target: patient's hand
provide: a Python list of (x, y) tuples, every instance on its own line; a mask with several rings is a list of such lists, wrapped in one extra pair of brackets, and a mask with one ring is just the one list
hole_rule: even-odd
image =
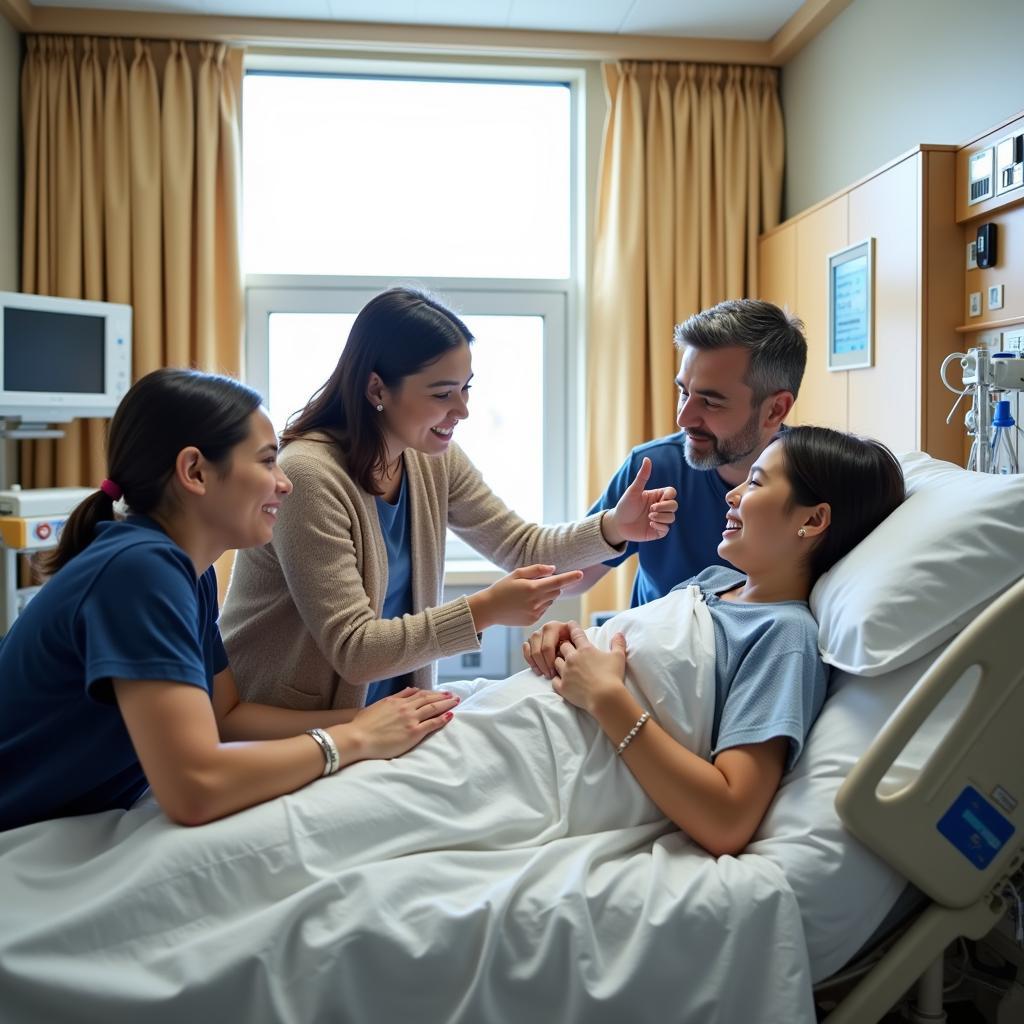
[(522, 646), (523, 656), (527, 663), (535, 673), (549, 679), (553, 678), (555, 672), (554, 665), (560, 645), (569, 639), (571, 622), (551, 621), (532, 633)]
[(622, 633), (614, 634), (609, 652), (603, 651), (593, 645), (580, 625), (574, 622), (564, 623), (568, 628), (568, 638), (560, 643), (554, 665), (553, 688), (563, 699), (592, 715), (604, 696), (623, 690), (626, 662), (626, 640)]

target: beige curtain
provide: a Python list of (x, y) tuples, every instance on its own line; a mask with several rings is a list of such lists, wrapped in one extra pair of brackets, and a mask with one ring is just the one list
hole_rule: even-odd
[[(27, 36), (21, 86), (24, 151), (24, 219), (21, 288), (26, 292), (127, 303), (133, 306), (133, 371), (135, 378), (166, 364), (237, 374), (241, 368), (242, 290), (238, 244), (240, 187), (239, 108), (243, 53), (220, 44), (107, 40), (79, 37)], [(60, 441), (22, 442), (19, 478), (24, 486), (96, 486), (104, 475), (105, 420), (73, 421)]]
[[(757, 295), (757, 235), (779, 223), (784, 143), (777, 70), (768, 68), (623, 61), (603, 67), (608, 106), (598, 187), (587, 359), (588, 437), (588, 495), (596, 498), (632, 446), (674, 430), (676, 356), (672, 327), (694, 313), (726, 299)], [(635, 566), (632, 559), (588, 593), (584, 611), (627, 607)]]

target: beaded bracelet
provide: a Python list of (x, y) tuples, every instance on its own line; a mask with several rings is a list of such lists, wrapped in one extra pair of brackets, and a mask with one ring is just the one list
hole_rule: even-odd
[(615, 752), (620, 756), (632, 741), (641, 728), (651, 716), (649, 711), (644, 711), (632, 728), (618, 745)]

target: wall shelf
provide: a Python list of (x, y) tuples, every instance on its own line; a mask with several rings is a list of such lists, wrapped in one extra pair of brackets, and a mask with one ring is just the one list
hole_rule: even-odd
[(991, 330), (1001, 330), (1005, 328), (1024, 324), (1024, 317), (1013, 317), (1002, 320), (982, 321), (974, 323), (958, 326), (955, 329), (957, 333), (976, 333)]

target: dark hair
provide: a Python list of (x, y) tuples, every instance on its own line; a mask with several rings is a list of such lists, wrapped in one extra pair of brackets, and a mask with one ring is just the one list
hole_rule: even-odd
[(290, 417), (281, 439), (282, 447), (316, 429), (333, 433), (345, 452), (349, 474), (367, 493), (379, 494), (373, 473), (386, 468), (386, 442), (380, 419), (364, 394), (371, 373), (375, 371), (389, 389), (397, 388), (405, 377), (415, 374), (450, 350), (475, 340), (465, 324), (435, 297), (412, 287), (394, 287), (374, 297), (357, 315), (335, 369), (302, 409)]
[(787, 477), (792, 488), (792, 504), (810, 506), (827, 502), (831, 508), (831, 524), (811, 550), (808, 563), (812, 583), (861, 541), (905, 500), (904, 476), (896, 458), (886, 446), (875, 440), (818, 426), (798, 426), (780, 432), (774, 439), (781, 445)]
[[(263, 402), (259, 393), (232, 378), (190, 370), (165, 368), (151, 372), (135, 383), (121, 400), (110, 423), (107, 441), (107, 476), (121, 490), (124, 501), (133, 513), (148, 514), (159, 508), (180, 450), (196, 446), (213, 465), (224, 466), (233, 448), (249, 436), (251, 415)], [(39, 563), (44, 573), (54, 573), (92, 542), (98, 522), (114, 519), (114, 498), (100, 489), (77, 506), (66, 522), (57, 548)]]
[(674, 338), (677, 347), (689, 346), (704, 350), (736, 346), (749, 350), (749, 366), (744, 383), (752, 389), (752, 405), (756, 406), (765, 398), (778, 391), (787, 391), (797, 397), (806, 365), (807, 349), (803, 323), (773, 303), (751, 299), (726, 300), (713, 307), (695, 314), (675, 327)]

